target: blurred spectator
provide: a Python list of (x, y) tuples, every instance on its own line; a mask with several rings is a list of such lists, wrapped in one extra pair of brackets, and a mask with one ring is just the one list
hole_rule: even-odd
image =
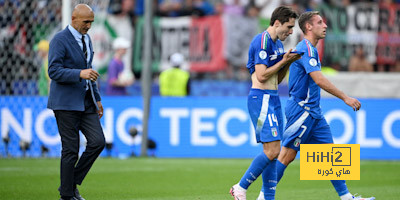
[(206, 0), (193, 0), (193, 6), (194, 12), (197, 11), (199, 11), (200, 16), (208, 15), (212, 15), (216, 13), (215, 12), (214, 8), (212, 4)]
[(213, 4), (206, 0), (161, 0), (158, 5), (157, 15), (162, 16), (170, 17), (185, 16), (200, 16), (211, 15), (215, 14), (215, 10), (214, 9)]
[[(34, 7), (37, 3), (30, 1), (24, 1), (20, 2), (14, 1), (5, 1), (0, 3), (0, 64), (1, 68), (0, 73), (0, 94), (11, 95), (23, 95), (28, 91), (26, 84), (32, 80), (35, 82), (37, 77), (39, 66), (34, 62), (36, 54), (33, 50), (35, 44), (39, 41), (35, 41), (32, 31), (37, 22), (34, 21), (31, 13), (35, 13)], [(31, 94), (36, 92), (34, 91), (30, 91)]]
[(245, 8), (247, 4), (248, 6), (249, 0), (224, 0), (225, 5), (224, 8), (224, 13), (228, 15), (243, 16), (245, 12)]
[(39, 72), (38, 87), (39, 95), (43, 96), (47, 96), (48, 94), (50, 82), (50, 79), (48, 73), (48, 60), (49, 42), (46, 40), (41, 40), (37, 45), (37, 53), (40, 59), (40, 65), (41, 67)]
[(273, 11), (274, 11), (274, 9), (281, 5), (281, 0), (255, 0), (255, 4), (259, 9), (260, 7), (260, 17), (264, 19), (270, 19)]
[(373, 70), (373, 66), (366, 58), (364, 50), (362, 45), (360, 45), (355, 49), (355, 53), (351, 56), (349, 63), (349, 71), (363, 71), (372, 72)]
[(245, 14), (247, 17), (257, 19), (259, 15), (260, 12), (258, 8), (253, 1), (251, 2), (246, 6), (245, 10)]
[[(317, 3), (318, 4), (318, 2), (316, 3), (312, 2), (316, 0), (295, 0), (291, 3), (294, 4), (291, 6), (295, 6), (296, 10), (298, 13), (302, 13), (308, 11), (312, 11), (314, 7), (314, 5), (315, 7)], [(321, 3), (320, 1), (319, 3)]]
[(160, 0), (159, 4), (158, 5), (158, 11), (157, 15), (164, 16), (173, 17), (182, 15), (181, 14), (182, 9), (183, 11), (184, 5), (184, 0)]
[(108, 77), (106, 93), (108, 95), (127, 95), (127, 91), (126, 87), (132, 85), (134, 81), (134, 78), (131, 72), (124, 68), (124, 63), (122, 59), (126, 53), (128, 48), (130, 48), (130, 41), (127, 40), (121, 37), (118, 38), (113, 41), (113, 48), (115, 52), (114, 56), (109, 65), (107, 75), (108, 73)]
[(319, 6), (319, 5), (323, 3), (323, 0), (310, 0), (309, 3), (309, 9), (311, 9), (307, 11), (316, 10), (317, 10)]
[(395, 68), (394, 66), (393, 71), (398, 72), (400, 72), (400, 61), (398, 58), (395, 65)]
[(160, 92), (161, 96), (185, 96), (190, 95), (190, 73), (179, 68), (184, 62), (184, 57), (182, 54), (178, 53), (174, 53), (170, 58), (170, 62), (173, 67), (164, 71), (160, 74), (159, 80)]
[(109, 8), (109, 12), (114, 15), (121, 16), (126, 16), (133, 17), (135, 13), (136, 4), (137, 4), (135, 0), (111, 0)]
[(135, 8), (134, 12), (136, 16), (140, 16), (144, 15), (145, 10), (144, 5), (144, 0), (136, 0)]
[(217, 15), (222, 15), (224, 12), (224, 7), (225, 5), (223, 1), (225, 0), (214, 0), (213, 3), (216, 16)]
[(227, 60), (228, 65), (223, 72), (222, 77), (226, 79), (235, 79), (243, 81), (249, 79), (248, 72), (246, 67), (248, 55), (248, 52), (243, 50), (243, 46), (248, 46), (251, 42), (254, 35), (258, 33), (258, 23), (259, 25), (258, 14), (259, 14), (258, 9), (252, 1), (250, 2), (247, 0), (225, 0), (226, 3), (230, 3), (225, 6), (224, 21), (224, 27), (226, 31), (225, 34), (226, 41), (236, 41), (234, 42), (226, 42), (224, 55)]
[[(111, 32), (113, 32), (113, 38), (121, 37), (126, 39), (128, 41), (132, 42), (134, 39), (134, 35), (135, 17), (134, 13), (135, 5), (135, 0), (118, 0), (113, 3), (111, 10), (112, 14), (107, 16), (107, 22), (110, 28)], [(126, 54), (122, 59), (122, 60), (126, 69), (132, 69), (132, 48), (128, 48)], [(129, 43), (130, 46), (133, 43)]]
[(377, 65), (377, 71), (380, 72), (384, 72), (388, 71), (389, 65), (384, 64), (381, 64)]

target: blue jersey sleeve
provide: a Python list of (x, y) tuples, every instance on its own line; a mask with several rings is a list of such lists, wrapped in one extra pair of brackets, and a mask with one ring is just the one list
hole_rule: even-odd
[(259, 49), (254, 53), (257, 54), (253, 56), (255, 56), (255, 64), (263, 64), (267, 66), (268, 67), (270, 67), (271, 66), (270, 61), (270, 55), (269, 55), (267, 50), (263, 49)]
[(257, 38), (257, 39), (255, 43), (253, 43), (255, 51), (254, 52), (254, 58), (255, 64), (263, 64), (270, 68), (272, 66), (276, 63), (274, 62), (277, 58), (277, 55), (275, 55), (274, 47), (272, 44), (272, 39), (271, 41), (268, 37), (266, 45), (264, 42), (264, 46), (266, 46), (266, 48), (262, 48), (261, 41), (262, 37)]
[(260, 64), (266, 65), (266, 67), (270, 67), (274, 65), (282, 59), (282, 56), (278, 56), (279, 53), (283, 53), (284, 51), (283, 45), (281, 41), (277, 40), (274, 42), (266, 31), (264, 31), (264, 32), (256, 36), (251, 43), (249, 50), (249, 59), (247, 63), (247, 67), (251, 75), (255, 70), (255, 65)]
[(312, 47), (308, 47), (306, 46), (307, 49), (304, 50), (305, 52), (302, 56), (298, 61), (301, 66), (303, 66), (307, 74), (308, 74), (315, 71), (321, 71), (321, 64), (319, 60), (317, 50)]

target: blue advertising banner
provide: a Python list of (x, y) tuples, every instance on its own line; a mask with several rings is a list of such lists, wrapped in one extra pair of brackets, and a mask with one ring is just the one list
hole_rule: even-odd
[[(156, 143), (157, 148), (149, 152), (159, 157), (201, 157), (224, 158), (251, 158), (258, 154), (262, 149), (261, 145), (255, 142), (254, 133), (247, 111), (247, 97), (202, 97), (172, 98), (152, 97), (149, 127), (149, 138)], [(361, 159), (400, 159), (400, 100), (394, 99), (361, 99), (362, 109), (356, 113), (339, 99), (322, 99), (321, 107), (330, 126), (336, 143), (349, 144), (358, 143), (361, 147)], [(43, 97), (15, 97), (1, 96), (0, 101), (0, 113), (1, 129), (0, 156), (8, 155), (19, 157), (25, 155), (20, 148), (29, 143), (29, 149), (25, 152), (26, 156), (37, 157), (42, 155), (43, 146), (48, 149), (47, 156), (54, 157), (60, 156), (61, 144), (53, 112), (46, 108), (47, 98)], [(127, 157), (134, 153), (138, 154), (140, 150), (141, 136), (141, 125), (143, 113), (142, 106), (142, 99), (138, 97), (104, 97), (102, 100), (104, 108), (104, 115), (101, 120), (107, 143), (113, 143), (111, 151), (105, 150), (101, 156)], [(139, 135), (133, 138), (131, 134), (134, 129), (138, 130)], [(84, 151), (85, 138), (81, 135), (81, 146)], [(281, 98), (282, 106), (285, 106), (287, 98)]]

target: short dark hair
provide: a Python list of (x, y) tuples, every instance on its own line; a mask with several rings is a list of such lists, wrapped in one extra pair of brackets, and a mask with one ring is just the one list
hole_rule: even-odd
[(289, 7), (285, 6), (279, 6), (273, 11), (270, 22), (270, 26), (273, 26), (274, 22), (277, 20), (282, 24), (289, 21), (291, 17), (296, 19), (298, 16), (298, 14), (293, 10)]
[(319, 11), (311, 11), (303, 13), (300, 16), (298, 21), (300, 29), (301, 29), (304, 34), (306, 33), (306, 25), (307, 23), (311, 23), (311, 21), (312, 17), (316, 15), (320, 15)]

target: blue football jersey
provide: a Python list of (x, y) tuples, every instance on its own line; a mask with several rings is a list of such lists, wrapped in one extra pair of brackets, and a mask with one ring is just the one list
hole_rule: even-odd
[(249, 71), (250, 75), (251, 74), (255, 71), (255, 65), (258, 64), (263, 64), (267, 66), (268, 67), (270, 67), (274, 65), (282, 59), (282, 56), (277, 56), (285, 51), (282, 43), (279, 39), (274, 42), (271, 38), (270, 34), (266, 31), (264, 31), (254, 37), (250, 45), (248, 53), (248, 60), (247, 67)]
[(301, 52), (305, 52), (300, 59), (292, 63), (290, 67), (289, 80), (289, 101), (294, 101), (304, 109), (308, 111), (313, 117), (319, 119), (323, 117), (322, 112), (320, 106), (320, 87), (317, 85), (309, 74), (312, 72), (321, 70), (321, 65), (316, 47), (314, 47), (308, 39), (304, 39), (296, 45), (296, 50)]

